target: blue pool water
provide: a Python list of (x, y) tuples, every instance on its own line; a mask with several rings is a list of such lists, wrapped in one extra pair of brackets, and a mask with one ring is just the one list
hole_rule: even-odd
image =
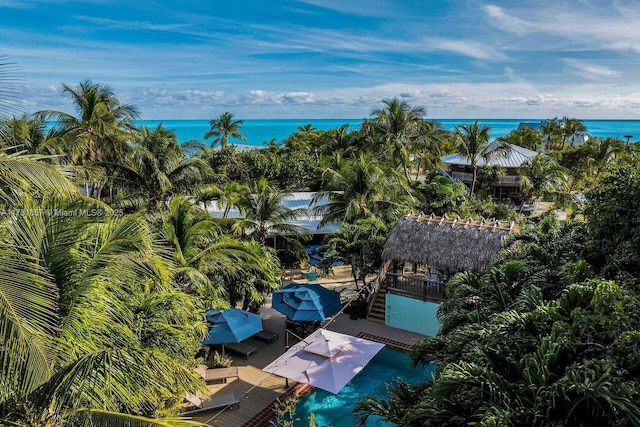
[[(410, 365), (408, 357), (403, 353), (384, 347), (355, 378), (351, 380), (338, 394), (332, 394), (323, 390), (315, 389), (309, 394), (301, 399), (296, 408), (296, 417), (300, 420), (296, 422), (295, 427), (307, 427), (310, 414), (314, 412), (318, 426), (347, 427), (352, 427), (356, 425), (353, 410), (357, 402), (368, 396), (388, 397), (387, 387), (395, 378), (400, 377), (411, 383), (416, 383), (430, 380), (436, 366), (430, 365), (424, 368), (416, 369)], [(394, 426), (394, 424), (386, 422), (376, 417), (372, 417), (368, 421), (367, 426), (388, 427)]]

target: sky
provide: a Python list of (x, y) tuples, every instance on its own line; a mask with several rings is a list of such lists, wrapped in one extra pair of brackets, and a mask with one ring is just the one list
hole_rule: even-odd
[(0, 55), (11, 64), (11, 75), (19, 80), (22, 112), (52, 109), (73, 113), (73, 104), (61, 85), (77, 86), (84, 79), (112, 87), (121, 102), (137, 106), (143, 119), (211, 119), (227, 111), (242, 119), (299, 118), (365, 119), (385, 99), (397, 97), (411, 105), (424, 106), (428, 118), (547, 118), (568, 116), (583, 119), (637, 119), (640, 113), (640, 1), (592, 0), (395, 0), (155, 0), (125, 1), (0, 0)]

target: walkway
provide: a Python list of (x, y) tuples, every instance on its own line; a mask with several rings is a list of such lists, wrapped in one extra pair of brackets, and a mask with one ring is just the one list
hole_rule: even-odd
[[(258, 348), (258, 352), (251, 355), (248, 360), (242, 358), (234, 357), (233, 365), (239, 367), (240, 380), (223, 384), (214, 384), (209, 386), (210, 392), (235, 392), (240, 398), (240, 406), (222, 410), (216, 410), (199, 414), (192, 418), (215, 426), (243, 426), (256, 415), (286, 392), (285, 379), (260, 370), (285, 352), (285, 317), (278, 312), (270, 308), (271, 302), (267, 301), (262, 311), (264, 329), (278, 332), (279, 339), (269, 344), (253, 338), (243, 341)], [(383, 342), (396, 342), (404, 346), (410, 346), (421, 335), (361, 319), (351, 320), (348, 315), (341, 314), (324, 327), (327, 329), (355, 336), (362, 333), (383, 338)], [(344, 299), (356, 294), (352, 280), (344, 276), (349, 271), (341, 271), (336, 276), (319, 280), (325, 287), (339, 289)], [(291, 345), (294, 342), (291, 336)]]

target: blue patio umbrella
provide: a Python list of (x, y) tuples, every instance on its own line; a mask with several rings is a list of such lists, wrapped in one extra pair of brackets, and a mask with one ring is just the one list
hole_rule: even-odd
[(272, 308), (287, 316), (288, 319), (295, 321), (321, 321), (339, 312), (341, 308), (340, 295), (336, 292), (325, 288), (318, 284), (307, 283), (303, 284), (299, 284), (295, 282), (273, 293), (272, 304)]
[(240, 342), (262, 330), (262, 321), (259, 315), (238, 309), (227, 309), (225, 310), (207, 310), (206, 315), (207, 322), (212, 325), (209, 330), (209, 337), (203, 341), (203, 345), (223, 344)]

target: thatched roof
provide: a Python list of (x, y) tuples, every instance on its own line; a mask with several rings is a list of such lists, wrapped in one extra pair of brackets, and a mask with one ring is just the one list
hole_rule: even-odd
[(483, 271), (489, 262), (493, 260), (503, 247), (506, 235), (518, 229), (513, 223), (482, 220), (478, 221), (421, 214), (410, 214), (400, 219), (391, 231), (385, 244), (382, 256), (385, 261), (391, 261), (412, 263), (460, 271), (465, 270)]

